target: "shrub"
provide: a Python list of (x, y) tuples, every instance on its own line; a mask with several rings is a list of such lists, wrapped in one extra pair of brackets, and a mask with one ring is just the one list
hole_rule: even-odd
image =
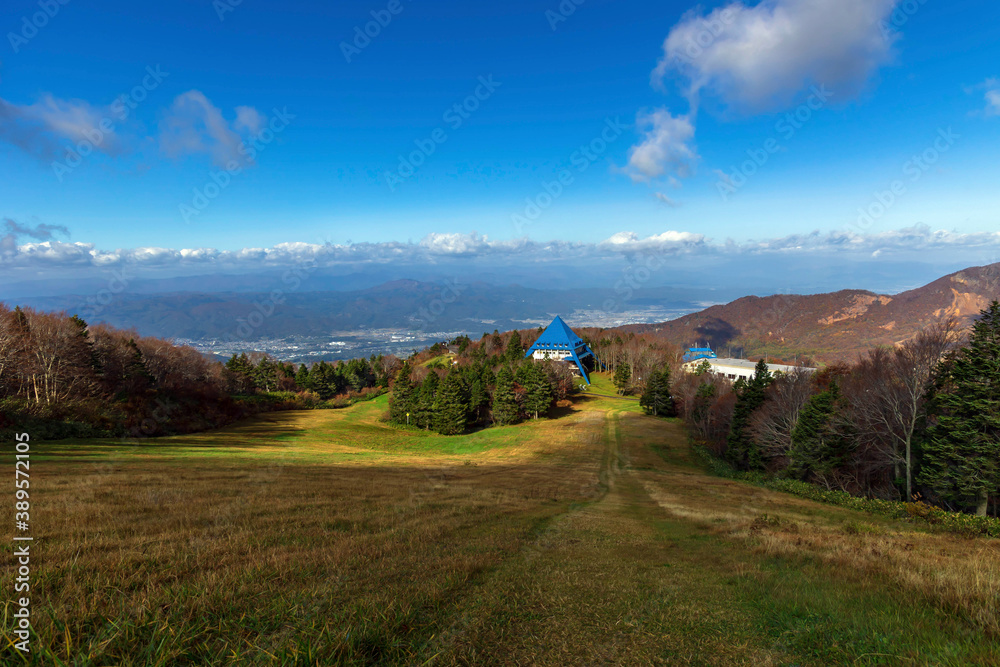
[(704, 446), (695, 444), (691, 448), (713, 475), (745, 482), (807, 499), (893, 519), (922, 521), (953, 533), (970, 537), (1000, 537), (1000, 517), (981, 517), (968, 514), (951, 512), (922, 502), (905, 502), (855, 496), (844, 491), (824, 489), (803, 481), (770, 477), (762, 473), (741, 473), (736, 471), (727, 463), (713, 456)]

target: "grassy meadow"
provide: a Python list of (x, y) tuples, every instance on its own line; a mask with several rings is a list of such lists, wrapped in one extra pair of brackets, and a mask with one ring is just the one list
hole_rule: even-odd
[[(30, 665), (660, 665), (1000, 665), (1000, 541), (965, 538), (830, 506), (708, 475), (693, 455), (681, 423), (643, 416), (635, 402), (583, 395), (548, 419), (452, 437), (382, 424), (386, 396), (345, 409), (266, 414), (220, 431), (127, 443), (93, 440), (38, 443), (32, 447), (33, 637)], [(7, 540), (0, 559), (7, 595), (2, 626), (6, 644), (11, 641), (12, 548)], [(606, 377), (596, 376), (594, 393), (614, 394)], [(26, 662), (8, 647), (3, 654), (4, 665)], [(13, 502), (7, 502), (2, 519), (13, 525)]]

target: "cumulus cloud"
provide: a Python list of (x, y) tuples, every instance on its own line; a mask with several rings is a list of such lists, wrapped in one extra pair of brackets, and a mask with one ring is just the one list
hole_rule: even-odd
[(618, 232), (597, 245), (597, 249), (619, 253), (654, 252), (672, 252), (677, 253), (703, 251), (706, 245), (704, 235), (687, 232), (669, 231), (643, 238), (634, 232)]
[(39, 243), (29, 243), (18, 246), (15, 256), (7, 259), (9, 264), (26, 265), (42, 268), (49, 266), (86, 266), (97, 265), (93, 244), (75, 243), (69, 243), (54, 241), (46, 241)]
[(661, 84), (668, 73), (677, 72), (688, 81), (688, 94), (694, 102), (704, 90), (716, 96), (726, 105), (748, 112), (779, 110), (791, 104), (799, 93), (813, 85), (826, 85), (845, 97), (858, 92), (878, 69), (893, 59), (893, 42), (899, 37), (886, 22), (899, 0), (765, 0), (752, 8), (741, 2), (734, 2), (705, 16), (690, 12), (669, 33), (663, 45), (663, 55), (652, 75), (654, 82)]
[(469, 234), (447, 233), (449, 234), (430, 233), (419, 244), (433, 254), (457, 256), (481, 254), (490, 250), (491, 245), (488, 239), (475, 233)]
[(6, 232), (0, 239), (0, 255), (8, 257), (18, 254), (18, 238), (25, 237), (40, 241), (47, 241), (54, 238), (54, 232), (69, 237), (69, 231), (65, 226), (44, 224), (38, 224), (34, 227), (23, 225), (11, 219), (5, 218), (4, 225)]
[(667, 109), (659, 109), (649, 114), (640, 113), (637, 119), (638, 125), (644, 129), (644, 135), (641, 142), (630, 149), (628, 163), (625, 170), (634, 182), (646, 182), (665, 176), (673, 179), (675, 174), (681, 177), (689, 176), (698, 157), (693, 144), (695, 129), (691, 118), (686, 116), (673, 116)]
[[(113, 155), (121, 151), (121, 143), (115, 132), (110, 108), (94, 106), (83, 100), (62, 100), (50, 95), (44, 95), (35, 104), (19, 105), (0, 98), (0, 140), (10, 144), (32, 155), (45, 160), (52, 160), (69, 147), (85, 142), (98, 151)], [(106, 121), (102, 131), (101, 126), (102, 121)]]
[(765, 0), (752, 7), (738, 0), (704, 15), (699, 9), (687, 13), (669, 32), (663, 44), (663, 54), (652, 74), (652, 84), (661, 88), (669, 75), (679, 77), (691, 108), (686, 116), (673, 116), (664, 108), (638, 118), (640, 127), (646, 127), (642, 140), (631, 149), (626, 172), (637, 182), (689, 176), (698, 157), (694, 148), (695, 124), (702, 95), (714, 96), (725, 108), (748, 114), (778, 111), (789, 107), (811, 87), (831, 88), (839, 99), (847, 99), (861, 90), (881, 67), (893, 60), (893, 45), (898, 36), (888, 21), (899, 0)]
[(125, 263), (138, 267), (160, 268), (200, 266), (210, 270), (250, 272), (264, 268), (303, 265), (328, 267), (364, 265), (429, 265), (444, 261), (473, 261), (488, 257), (509, 263), (522, 262), (530, 266), (549, 261), (578, 261), (581, 267), (596, 260), (630, 257), (640, 252), (672, 256), (702, 256), (727, 257), (757, 255), (770, 256), (816, 256), (849, 254), (864, 257), (950, 252), (960, 257), (976, 250), (1000, 254), (1000, 232), (963, 233), (931, 229), (923, 224), (914, 227), (871, 234), (848, 231), (819, 232), (743, 242), (712, 240), (698, 233), (673, 230), (647, 236), (630, 231), (619, 232), (598, 243), (558, 241), (538, 242), (527, 239), (493, 240), (478, 234), (432, 234), (415, 243), (390, 242), (341, 244), (290, 242), (271, 247), (224, 250), (209, 248), (177, 249), (150, 247), (109, 250), (97, 249), (93, 244), (61, 242), (54, 239), (35, 241), (58, 228), (40, 226), (32, 229), (37, 236), (30, 242), (13, 246), (13, 251), (4, 255), (4, 267), (50, 268), (99, 267)]
[(734, 251), (759, 253), (776, 252), (780, 253), (801, 252), (850, 252), (881, 255), (891, 253), (937, 251), (947, 250), (1000, 248), (1000, 232), (959, 233), (955, 231), (935, 230), (923, 224), (897, 230), (890, 230), (874, 234), (864, 234), (851, 231), (815, 232), (808, 234), (798, 234), (774, 239), (734, 244), (729, 248)]
[(245, 106), (237, 107), (235, 120), (230, 124), (219, 109), (199, 90), (191, 90), (178, 96), (162, 118), (159, 125), (160, 135), (160, 146), (164, 153), (171, 157), (198, 154), (208, 155), (216, 166), (224, 167), (233, 162), (244, 163), (249, 161), (243, 148), (243, 137), (258, 132), (263, 125), (263, 116), (254, 108)]

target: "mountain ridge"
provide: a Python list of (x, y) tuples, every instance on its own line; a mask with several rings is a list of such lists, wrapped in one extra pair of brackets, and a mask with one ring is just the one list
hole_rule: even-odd
[(808, 357), (823, 363), (849, 362), (874, 346), (897, 345), (913, 337), (921, 329), (953, 318), (960, 327), (967, 327), (989, 303), (1000, 298), (1000, 263), (967, 268), (942, 277), (921, 287), (890, 295), (855, 289), (809, 295), (781, 294), (763, 297), (749, 296), (662, 323), (625, 325), (616, 329), (627, 332), (652, 333), (683, 348), (705, 342), (718, 350), (729, 350), (745, 356)]

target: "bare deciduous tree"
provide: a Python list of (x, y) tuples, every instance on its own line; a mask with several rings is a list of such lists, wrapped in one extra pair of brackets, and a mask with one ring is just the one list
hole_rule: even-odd
[(850, 413), (847, 417), (855, 427), (860, 446), (878, 452), (886, 465), (891, 466), (897, 479), (905, 476), (906, 500), (912, 499), (913, 463), (912, 449), (914, 436), (918, 429), (927, 391), (937, 364), (955, 341), (955, 324), (951, 320), (923, 329), (918, 335), (893, 349), (880, 348), (872, 351), (858, 363), (845, 387)]
[(748, 431), (760, 448), (762, 453), (772, 466), (783, 468), (787, 466), (789, 453), (792, 443), (792, 433), (798, 421), (799, 413), (809, 400), (814, 390), (813, 374), (800, 368), (790, 373), (781, 375), (766, 390), (766, 401), (762, 406), (751, 418)]

